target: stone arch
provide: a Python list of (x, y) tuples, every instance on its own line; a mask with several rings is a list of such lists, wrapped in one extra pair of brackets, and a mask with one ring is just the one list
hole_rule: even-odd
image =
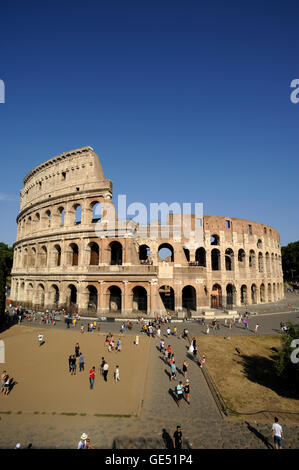
[(38, 308), (44, 308), (45, 294), (45, 288), (43, 284), (41, 283), (39, 283), (36, 290), (36, 301)]
[(198, 265), (204, 267), (206, 267), (206, 250), (202, 247), (198, 247), (195, 253), (195, 260)]
[(31, 247), (29, 250), (28, 257), (28, 267), (34, 267), (36, 263), (36, 249), (35, 247)]
[(31, 304), (32, 302), (33, 297), (34, 293), (34, 290), (33, 283), (29, 282), (26, 288), (26, 302)]
[(219, 246), (220, 244), (220, 239), (219, 235), (215, 234), (213, 234), (212, 236), (211, 234), (210, 240), (210, 244), (214, 246), (215, 245)]
[(251, 286), (251, 303), (253, 304), (257, 304), (257, 288), (256, 284), (253, 283)]
[(258, 254), (258, 268), (259, 272), (264, 272), (264, 268), (263, 255), (260, 251)]
[(93, 285), (89, 285), (88, 287), (87, 285), (88, 297), (88, 310), (91, 311), (96, 312), (98, 307), (98, 292), (97, 288)]
[(109, 311), (116, 312), (121, 312), (122, 308), (122, 292), (119, 286), (113, 285), (108, 288), (107, 293), (108, 293)]
[(234, 309), (233, 308), (233, 304), (234, 306), (236, 302), (236, 290), (234, 285), (230, 283), (226, 285), (226, 308), (230, 310)]
[(23, 280), (21, 283), (20, 281), (19, 292), (19, 300), (22, 302), (26, 301), (25, 300), (25, 283)]
[(159, 288), (159, 294), (164, 307), (167, 311), (174, 311), (175, 309), (175, 298), (174, 289), (170, 286), (164, 285)]
[(81, 224), (82, 216), (82, 207), (80, 203), (75, 203), (72, 208), (72, 212), (74, 213), (74, 223), (75, 225), (79, 225)]
[(43, 244), (40, 248), (39, 255), (39, 263), (38, 261), (39, 267), (45, 267), (47, 266), (48, 258), (48, 254), (47, 247), (44, 245)]
[(196, 302), (196, 290), (193, 286), (189, 285), (186, 285), (182, 290), (182, 308), (187, 310), (188, 311), (192, 310), (192, 311), (196, 312), (197, 307)]
[(276, 284), (274, 282), (273, 285), (273, 301), (276, 302), (277, 298), (276, 288)]
[(247, 286), (243, 284), (241, 287), (241, 295), (240, 299), (241, 305), (246, 305), (248, 304), (247, 287)]
[(211, 297), (211, 307), (214, 308), (221, 308), (222, 306), (222, 289), (220, 285), (218, 284), (214, 284), (212, 288)]
[(148, 303), (147, 290), (142, 286), (135, 286), (132, 290), (132, 311), (135, 311), (147, 313), (148, 307)]
[(272, 302), (273, 301), (272, 296), (272, 288), (271, 283), (268, 283), (268, 302)]
[(89, 253), (89, 265), (99, 265), (99, 258), (100, 254), (99, 249), (99, 245), (95, 242), (90, 242), (87, 246)]
[(263, 245), (262, 240), (260, 239), (258, 239), (257, 243), (257, 247), (258, 249), (262, 249)]
[(69, 245), (70, 253), (70, 263), (68, 263), (72, 266), (78, 266), (79, 262), (79, 248), (77, 244), (76, 243), (72, 243)]
[(246, 255), (244, 249), (239, 249), (238, 252), (238, 261), (239, 269), (245, 269), (246, 265)]
[(49, 304), (50, 304), (52, 308), (57, 308), (59, 304), (59, 299), (60, 295), (59, 288), (56, 284), (52, 284), (50, 287), (49, 292)]
[(91, 222), (94, 223), (98, 222), (102, 217), (102, 206), (100, 202), (98, 201), (93, 201), (90, 205), (91, 210), (92, 214)]
[(139, 259), (141, 263), (141, 264), (145, 264), (149, 262), (150, 260), (150, 248), (148, 245), (144, 244), (143, 244), (139, 246)]
[(255, 252), (254, 250), (250, 250), (249, 255), (249, 268), (254, 269), (255, 269), (256, 265), (256, 257)]
[(234, 252), (231, 248), (227, 248), (225, 251), (225, 269), (228, 271), (233, 271), (234, 269)]
[(211, 264), (212, 270), (221, 270), (221, 265), (220, 250), (215, 248), (211, 251)]
[(114, 241), (109, 244), (110, 254), (110, 265), (122, 265), (123, 261), (123, 248), (121, 243), (117, 241)]
[(266, 272), (269, 274), (271, 272), (270, 261), (270, 257), (269, 252), (266, 252), (265, 256), (266, 266)]
[(65, 220), (65, 210), (63, 206), (61, 206), (57, 209), (59, 210), (57, 212), (59, 217), (60, 223), (59, 221), (60, 225), (60, 226), (64, 226)]
[(168, 262), (174, 262), (174, 249), (172, 245), (168, 243), (163, 243), (159, 245), (158, 250), (158, 255), (159, 259)]
[(77, 287), (73, 284), (69, 284), (67, 288), (67, 294), (66, 299), (67, 297), (67, 307), (69, 307), (69, 309), (76, 308), (77, 306), (78, 297), (77, 294)]

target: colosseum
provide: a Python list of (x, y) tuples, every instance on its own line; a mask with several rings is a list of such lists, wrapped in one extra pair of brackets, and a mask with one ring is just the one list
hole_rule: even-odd
[[(277, 231), (267, 225), (237, 218), (189, 214), (191, 229), (188, 238), (184, 235), (180, 237), (174, 229), (178, 215), (170, 214), (166, 223), (152, 222), (142, 227), (131, 221), (116, 221), (115, 230), (111, 231), (108, 224), (101, 223), (109, 218), (103, 207), (112, 206), (112, 182), (106, 179), (99, 158), (91, 147), (84, 147), (54, 157), (35, 167), (23, 180), (24, 186), (20, 193), (20, 209), (17, 219), (17, 239), (14, 245), (14, 256), (11, 285), (11, 298), (14, 304), (35, 309), (61, 309), (87, 316), (108, 316), (121, 317), (152, 316), (169, 311), (180, 318), (220, 309), (232, 312), (239, 306), (273, 302), (283, 298), (283, 283), (281, 261), (280, 239)], [(202, 228), (202, 238), (200, 244), (194, 234), (197, 226)], [(154, 226), (155, 237), (150, 230)]]

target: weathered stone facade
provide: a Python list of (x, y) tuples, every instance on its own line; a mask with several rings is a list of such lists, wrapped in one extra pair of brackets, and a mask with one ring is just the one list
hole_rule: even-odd
[[(11, 297), (14, 303), (33, 308), (66, 308), (82, 314), (104, 316), (110, 312), (117, 316), (161, 313), (172, 310), (182, 316), (187, 309), (194, 314), (206, 308), (222, 307), (232, 310), (236, 306), (275, 301), (283, 298), (283, 283), (279, 234), (276, 230), (263, 224), (235, 218), (212, 216), (202, 216), (203, 241), (199, 245), (193, 237), (178, 237), (173, 228), (178, 216), (170, 216), (166, 227), (170, 230), (168, 238), (162, 237), (163, 226), (156, 224), (157, 232), (156, 237), (150, 236), (150, 226), (143, 228), (136, 238), (136, 226), (127, 222), (117, 223), (116, 231), (112, 236), (108, 230), (98, 230), (98, 222), (105, 219), (105, 214), (100, 211), (101, 206), (108, 202), (112, 205), (112, 183), (105, 178), (99, 159), (91, 147), (85, 147), (56, 156), (34, 168), (24, 179), (24, 187), (21, 191), (20, 211), (17, 218), (18, 230), (14, 250)], [(159, 257), (160, 248), (167, 248), (169, 255), (165, 261)], [(193, 228), (197, 222), (196, 217), (191, 215), (191, 224)]]

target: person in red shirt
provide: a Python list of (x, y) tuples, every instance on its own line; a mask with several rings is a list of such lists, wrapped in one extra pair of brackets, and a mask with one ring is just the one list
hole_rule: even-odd
[(168, 355), (168, 359), (172, 358), (171, 357), (171, 354), (172, 350), (171, 346), (169, 345), (167, 349)]
[(95, 377), (95, 366), (93, 366), (89, 373), (90, 389), (93, 389)]

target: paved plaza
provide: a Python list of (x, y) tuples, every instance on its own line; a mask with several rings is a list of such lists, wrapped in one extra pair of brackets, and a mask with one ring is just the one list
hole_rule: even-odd
[[(0, 448), (13, 448), (17, 441), (25, 447), (31, 442), (34, 448), (75, 448), (82, 432), (86, 432), (90, 436), (92, 444), (97, 448), (165, 448), (170, 434), (171, 438), (177, 425), (182, 427), (186, 448), (243, 449), (241, 448), (259, 449), (272, 448), (271, 426), (273, 421), (273, 414), (236, 418), (222, 417), (201, 370), (196, 363), (187, 358), (189, 365), (188, 374), (191, 384), (191, 402), (190, 406), (183, 400), (179, 409), (174, 398), (175, 384), (184, 377), (178, 372), (176, 381), (170, 381), (170, 366), (163, 361), (159, 350), (159, 338), (150, 338), (149, 360), (144, 385), (144, 390), (139, 417), (116, 416), (112, 417), (95, 416), (90, 413), (80, 417), (80, 409), (76, 416), (64, 416), (60, 415), (23, 413), (0, 414), (1, 422)], [(260, 334), (279, 334), (280, 321), (298, 321), (299, 315), (291, 306), (289, 313), (267, 312), (249, 317), (249, 331), (237, 325), (230, 330), (225, 326), (224, 319), (220, 320), (220, 330), (210, 332), (210, 336), (252, 335), (257, 318), (260, 325)], [(187, 356), (188, 342), (177, 337), (164, 337), (166, 345), (171, 344), (175, 353), (177, 366), (180, 370), (183, 361)], [(285, 437), (284, 448), (299, 448), (299, 426), (294, 424), (285, 424), (283, 414), (279, 419), (284, 429)], [(177, 323), (179, 333), (187, 326), (191, 336), (200, 336), (205, 334), (205, 328), (197, 321)], [(101, 334), (111, 332), (116, 335), (120, 332), (121, 322), (101, 322)], [(47, 329), (65, 329), (65, 334), (74, 330), (73, 326), (68, 330), (63, 322), (57, 322), (55, 326), (39, 325), (47, 337)], [(135, 323), (131, 331), (126, 331), (124, 337), (130, 337), (133, 342), (135, 334), (140, 334), (140, 326)], [(166, 326), (162, 326), (162, 335), (166, 335)], [(99, 335), (95, 332), (87, 333), (83, 335)], [(288, 305), (280, 305), (281, 310)], [(297, 299), (294, 294), (293, 305)], [(23, 325), (32, 326), (25, 321)], [(100, 387), (97, 392), (101, 398)], [(81, 320), (76, 328), (80, 328)], [(85, 399), (88, 400), (88, 390)]]

